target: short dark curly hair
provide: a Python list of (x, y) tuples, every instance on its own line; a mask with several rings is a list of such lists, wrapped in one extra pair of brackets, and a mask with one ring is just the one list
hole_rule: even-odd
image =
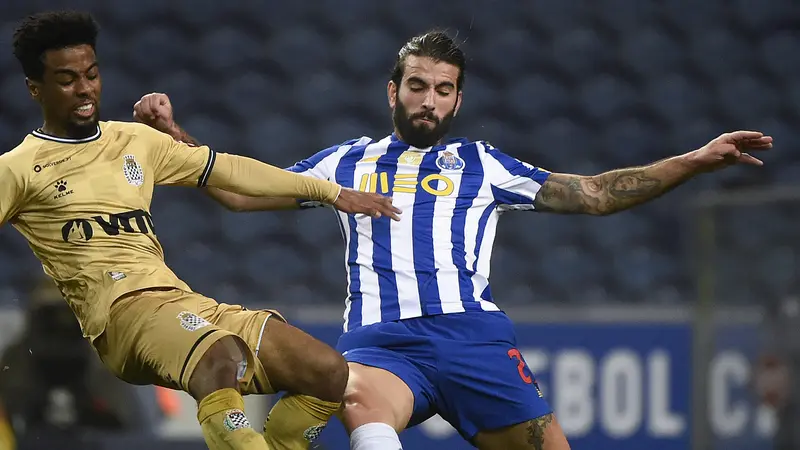
[(428, 57), (440, 62), (444, 62), (458, 67), (459, 73), (456, 84), (456, 90), (461, 91), (465, 80), (466, 60), (465, 55), (453, 38), (448, 35), (448, 33), (442, 30), (433, 30), (413, 37), (407, 41), (398, 53), (392, 73), (391, 79), (395, 84), (399, 85), (404, 74), (405, 65), (408, 56), (413, 55), (419, 57)]
[(80, 45), (90, 45), (94, 50), (99, 30), (98, 25), (92, 16), (88, 13), (72, 11), (50, 11), (32, 15), (23, 20), (15, 31), (13, 37), (13, 53), (20, 63), (26, 77), (35, 80), (41, 80), (44, 73), (43, 57), (45, 52)]

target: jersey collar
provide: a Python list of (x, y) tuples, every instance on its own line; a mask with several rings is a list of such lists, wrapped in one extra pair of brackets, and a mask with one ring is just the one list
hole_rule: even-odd
[[(427, 149), (417, 149), (423, 151), (438, 151), (444, 149), (446, 146), (457, 143), (464, 145), (469, 143), (469, 139), (462, 137), (457, 137), (444, 140), (441, 144), (431, 147)], [(404, 143), (398, 137), (395, 133), (391, 133), (390, 138), (392, 143)]]
[(50, 135), (41, 131), (41, 129), (37, 129), (31, 132), (32, 135), (38, 138), (51, 141), (58, 142), (58, 143), (75, 144), (85, 143), (93, 141), (99, 139), (101, 135), (101, 130), (99, 125), (98, 125), (95, 133), (92, 135), (85, 138), (77, 139), (66, 138)]

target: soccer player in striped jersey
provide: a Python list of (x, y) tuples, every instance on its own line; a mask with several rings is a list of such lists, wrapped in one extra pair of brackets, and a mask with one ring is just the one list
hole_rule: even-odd
[[(393, 111), (394, 133), (382, 139), (359, 138), (325, 149), (288, 170), (365, 191), (390, 195), (405, 217), (400, 222), (338, 213), (345, 240), (348, 291), (343, 332), (337, 347), (349, 362), (350, 374), (342, 416), (354, 450), (398, 450), (401, 446), (397, 433), (438, 413), (457, 429), (463, 437), (482, 450), (536, 449), (561, 450), (569, 448), (566, 438), (518, 349), (511, 321), (495, 303), (489, 285), (489, 270), (496, 225), (501, 212), (513, 210), (604, 215), (620, 211), (660, 196), (695, 175), (738, 163), (757, 165), (763, 164), (745, 151), (771, 148), (772, 139), (758, 132), (742, 131), (723, 134), (699, 149), (645, 166), (618, 170), (592, 176), (553, 173), (518, 160), (483, 141), (444, 138), (461, 105), (465, 55), (445, 33), (432, 32), (410, 39), (398, 53), (394, 74), (388, 84), (388, 101)], [(270, 414), (266, 432), (270, 445), (279, 449), (301, 449), (309, 433), (292, 426), (297, 413), (278, 403)], [(135, 107), (136, 115), (180, 140), (190, 140), (174, 121), (168, 99), (162, 94), (149, 94)], [(213, 188), (209, 194), (232, 210), (245, 211), (314, 207), (313, 201), (245, 197)]]

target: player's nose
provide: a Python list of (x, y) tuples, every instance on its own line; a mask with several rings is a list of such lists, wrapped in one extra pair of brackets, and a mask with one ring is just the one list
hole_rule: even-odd
[(75, 93), (80, 96), (84, 96), (88, 95), (91, 91), (91, 84), (86, 79), (80, 79), (75, 82)]
[(426, 94), (423, 100), (422, 106), (424, 110), (432, 111), (435, 107), (435, 100), (436, 96), (435, 91), (431, 89)]

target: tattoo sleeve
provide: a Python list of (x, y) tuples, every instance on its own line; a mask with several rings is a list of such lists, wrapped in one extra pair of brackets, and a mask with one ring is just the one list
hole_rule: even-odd
[(553, 173), (545, 182), (538, 193), (534, 204), (537, 210), (541, 211), (568, 214), (582, 214), (605, 215), (624, 210), (658, 197), (664, 194), (690, 178), (695, 172), (682, 155), (657, 162), (647, 166), (616, 170), (593, 176), (585, 176)]
[(527, 428), (527, 438), (528, 442), (532, 447), (532, 449), (539, 450), (543, 450), (545, 441), (545, 431), (547, 427), (553, 421), (553, 414), (548, 414), (548, 415), (529, 421)]

